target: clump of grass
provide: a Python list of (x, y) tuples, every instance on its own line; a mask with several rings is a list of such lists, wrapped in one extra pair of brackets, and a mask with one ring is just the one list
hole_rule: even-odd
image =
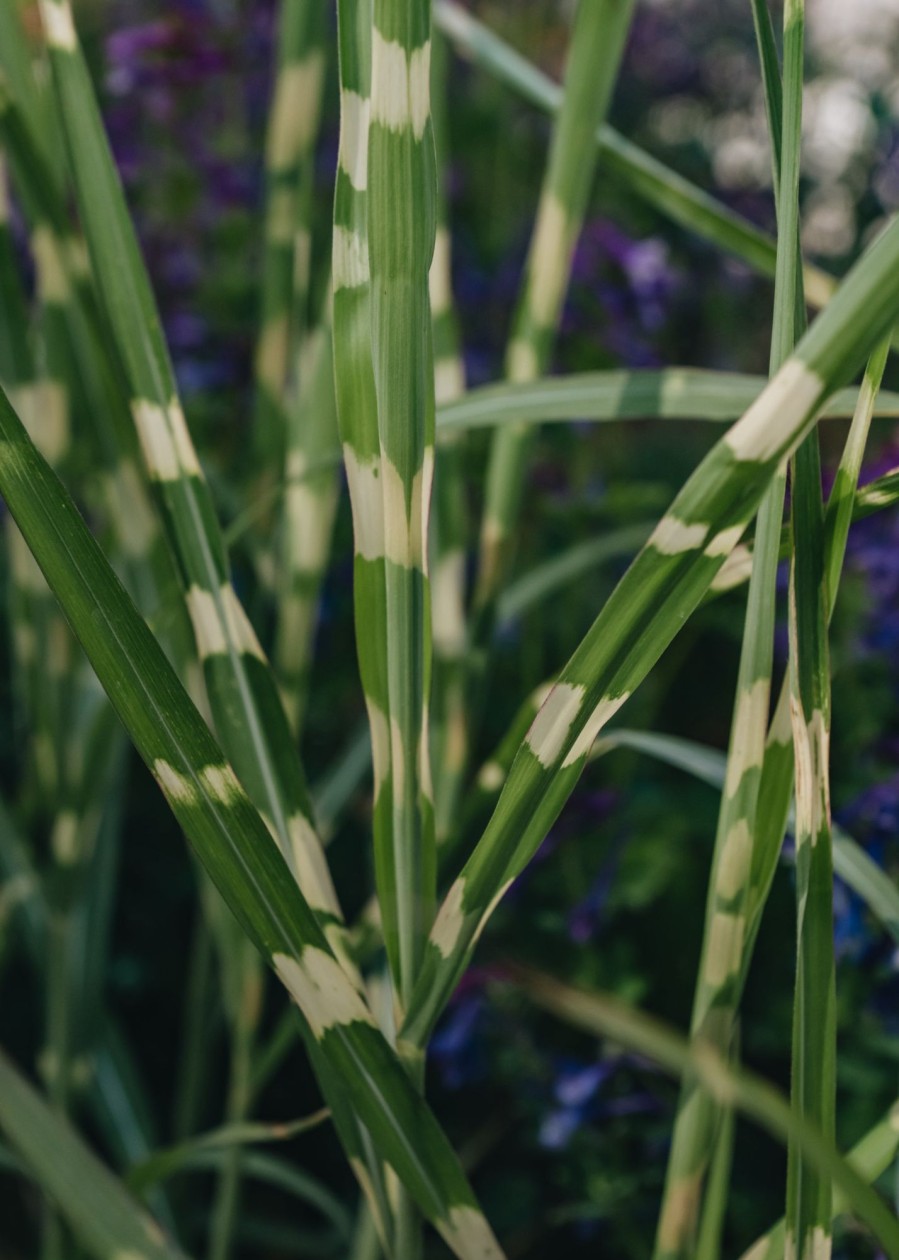
[[(183, 1217), (162, 1183), (177, 1170), (212, 1166), (218, 1186), (204, 1241), (213, 1260), (236, 1251), (243, 1179), (259, 1175), (313, 1205), (329, 1221), (329, 1254), (421, 1258), (428, 1221), (461, 1260), (505, 1254), (423, 1089), (427, 1045), (499, 901), (537, 853), (591, 758), (621, 743), (673, 761), (723, 787), (689, 1038), (638, 1013), (529, 969), (511, 977), (542, 1009), (651, 1058), (683, 1081), (655, 1242), (656, 1257), (720, 1256), (735, 1111), (762, 1125), (790, 1149), (784, 1216), (751, 1254), (827, 1257), (837, 1193), (898, 1258), (899, 1223), (872, 1185), (896, 1150), (896, 1125), (884, 1118), (850, 1159), (836, 1149), (833, 863), (896, 937), (899, 896), (848, 837), (833, 835), (829, 805), (830, 672), (828, 631), (852, 517), (897, 503), (896, 473), (859, 494), (858, 474), (873, 412), (897, 415), (896, 397), (877, 396), (899, 307), (899, 223), (890, 223), (839, 285), (803, 263), (798, 246), (804, 8), (786, 4), (781, 67), (766, 5), (754, 3), (777, 194), (776, 243), (612, 131), (605, 123), (634, 7), (631, 0), (579, 0), (563, 89), (558, 89), (450, 1), (339, 0), (336, 48), (330, 48), (323, 4), (283, 0), (266, 166), (260, 325), (256, 341), (252, 468), (245, 481), (267, 509), (284, 488), (276, 544), (252, 521), (247, 536), (260, 588), (275, 605), (272, 661), (238, 594), (216, 503), (191, 437), (152, 291), (101, 120), (69, 0), (39, 0), (52, 100), (12, 4), (0, 8), (0, 139), (29, 231), (38, 276), (34, 330), (7, 222), (0, 223), (0, 489), (9, 511), (10, 616), (53, 857), (46, 879), (3, 811), (0, 815), (4, 901), (22, 906), (25, 940), (48, 989), (44, 1097), (0, 1054), (0, 1124), (12, 1148), (3, 1157), (47, 1196), (41, 1254), (145, 1257), (182, 1257)], [(134, 1099), (122, 1043), (100, 1008), (123, 746), (114, 714), (156, 780), (203, 871), (191, 995), (208, 990), (213, 947), (220, 965), (231, 1053), (224, 1126), (197, 1136), (189, 1111), (207, 1034), (197, 1010), (188, 1021), (178, 1144), (167, 1150), (123, 1104), (109, 1129), (122, 1176), (103, 1166), (75, 1130), (74, 1098), (92, 1060), (95, 1119), (111, 1093)], [(623, 182), (662, 213), (775, 278), (769, 381), (682, 368), (545, 379), (590, 190), (597, 176)], [(431, 44), (434, 19), (449, 42), (556, 116), (502, 384), (466, 393), (453, 312), (446, 208), (440, 193), (447, 46)], [(535, 423), (586, 417), (593, 420), (700, 418), (728, 424), (660, 518), (554, 559), (515, 584), (509, 580)], [(325, 829), (369, 765), (358, 739), (330, 778), (331, 806), (316, 817), (298, 744), (310, 697), (318, 600), (330, 556), (341, 460), (353, 518), (356, 658), (371, 747), (373, 898), (355, 922), (344, 915), (325, 850)], [(605, 731), (703, 601), (748, 581), (747, 612), (726, 764), (657, 732)], [(634, 557), (573, 654), (522, 707), (493, 757), (471, 767), (495, 625), (622, 550)], [(794, 796), (797, 849), (797, 965), (790, 1102), (738, 1064), (737, 1028), (743, 989)], [(250, 1120), (261, 1085), (298, 1035), (361, 1194), (355, 1215), (324, 1185), (250, 1149), (304, 1132), (323, 1115), (280, 1128)], [(329, 281), (320, 311), (312, 309), (312, 165), (328, 57), (336, 55), (341, 103)], [(491, 427), (476, 577), (467, 591), (469, 429)], [(772, 707), (776, 571), (790, 555), (790, 667)], [(854, 414), (832, 496), (822, 503), (817, 421)], [(260, 1032), (268, 967), (297, 1009), (267, 1044)], [(67, 486), (102, 490), (108, 519), (101, 548)], [(86, 424), (90, 469), (73, 466), (67, 419), (74, 400)], [(788, 462), (792, 487), (789, 525), (783, 523)], [(807, 330), (805, 299), (824, 308)], [(860, 392), (846, 387), (868, 362)]]

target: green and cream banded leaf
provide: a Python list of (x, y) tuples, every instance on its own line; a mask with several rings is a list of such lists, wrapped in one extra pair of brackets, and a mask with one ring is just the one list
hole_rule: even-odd
[(759, 505), (774, 472), (811, 429), (825, 398), (857, 369), (860, 360), (891, 326), (899, 307), (899, 277), (889, 271), (899, 259), (899, 224), (893, 222), (850, 272), (839, 291), (762, 394), (695, 470), (613, 593), (546, 700), (513, 764), (493, 817), (440, 910), (431, 935), (422, 974), (407, 1017), (404, 1034), (420, 1045), (449, 995), (494, 902), (532, 856), (574, 785), (596, 734), (644, 677), (701, 599)]
[[(375, 863), (382, 888), (389, 878), (392, 849), (393, 804), (390, 764), (393, 751), (388, 717), (386, 576), (384, 506), (380, 483), (381, 457), (371, 335), (370, 274), (368, 251), (368, 156), (371, 92), (372, 7), (366, 0), (339, 0), (338, 13), (340, 96), (340, 138), (336, 179), (332, 260), (334, 359), (338, 421), (353, 519), (354, 549), (354, 614), (358, 663), (369, 723), (374, 789), (373, 832)], [(393, 1238), (396, 1219), (395, 1204), (378, 1208), (378, 1187), (385, 1184), (384, 1172), (376, 1161), (350, 1158), (373, 1210), (383, 1243)], [(388, 902), (380, 915), (395, 955), (398, 936), (395, 902)], [(355, 1140), (365, 1143), (364, 1130)]]
[[(436, 463), (431, 538), (431, 581), (434, 672), (431, 712), (431, 745), (434, 774), (435, 829), (438, 846), (444, 843), (452, 829), (468, 756), (468, 724), (465, 707), (465, 654), (467, 646), (466, 603), (466, 559), (469, 540), (469, 516), (464, 479), (464, 434), (447, 432)], [(436, 31), (432, 37), (432, 111), (439, 170), (435, 247), (428, 277), (434, 346), (435, 401), (438, 409), (464, 394), (466, 383), (457, 320), (453, 300), (451, 258), (452, 245), (446, 193), (446, 171), (449, 154), (447, 82), (448, 48)]]
[(93, 265), (133, 394), (132, 411), (147, 471), (158, 492), (169, 537), (175, 552), (219, 734), (242, 782), (246, 785), (315, 909), (334, 920), (340, 916), (335, 892), (313, 822), (303, 774), (269, 664), (230, 581), (226, 555), (212, 499), (187, 428), (155, 303), (103, 130), (88, 73), (79, 45), (68, 0), (42, 0), (41, 10), (80, 209)]
[(390, 1162), (419, 1206), (463, 1260), (502, 1256), (439, 1125), (408, 1079), (405, 1068), (375, 1026), (370, 1011), (335, 956), (321, 926), (246, 793), (59, 482), (36, 451), (7, 400), (0, 393), (0, 491), (79, 637), (100, 681), (200, 859), (240, 923), (297, 1002), (306, 1029), (383, 1158)]
[(381, 500), (383, 536), (374, 542), (372, 558), (383, 560), (386, 717), (389, 724), (390, 824), (385, 843), (376, 844), (376, 877), (388, 955), (402, 1005), (409, 1001), (432, 916), (435, 893), (434, 823), (427, 714), (431, 649), (427, 530), (434, 462), (435, 400), (428, 280), (436, 231), (436, 166), (430, 108), (430, 6), (426, 1), (374, 0), (371, 34), (371, 95), (367, 184), (372, 368), (377, 409), (378, 451), (375, 488)]
[(293, 729), (299, 731), (307, 697), (322, 580), (327, 566), (338, 496), (336, 468), (340, 450), (337, 423), (331, 321), (325, 321), (305, 339), (296, 397), (287, 400), (287, 442), (286, 481), (283, 500), (278, 612), (273, 656), (284, 705)]
[(265, 145), (265, 216), (263, 246), (261, 321), (254, 363), (257, 389), (255, 414), (256, 442), (275, 470), (280, 470), (285, 457), (285, 395), (291, 371), (291, 349), (295, 342), (293, 320), (296, 304), (307, 296), (312, 248), (305, 182), (319, 127), (325, 67), (325, 6), (321, 0), (282, 0), (278, 22), (276, 72)]
[[(554, 130), (526, 263), (522, 290), (506, 355), (506, 374), (513, 382), (529, 382), (546, 372), (570, 278), (571, 259), (581, 228), (599, 156), (592, 138), (608, 111), (635, 0), (579, 0), (571, 36), (563, 99)], [(479, 608), (489, 608), (504, 577), (519, 513), (531, 440), (529, 429), (512, 424), (494, 435), (488, 463), (475, 600)]]
[[(392, 816), (392, 797), (389, 772), (391, 750), (386, 659), (386, 605), (383, 502), (380, 487), (380, 450), (370, 327), (370, 276), (367, 236), (367, 208), (371, 65), (371, 5), (359, 0), (341, 0), (338, 9), (340, 92), (340, 138), (336, 179), (332, 260), (334, 357), (338, 421), (353, 519), (354, 547), (354, 610), (357, 656), (371, 733), (374, 798), (373, 826), (376, 861), (389, 851)], [(385, 930), (395, 936), (395, 916), (387, 905)]]

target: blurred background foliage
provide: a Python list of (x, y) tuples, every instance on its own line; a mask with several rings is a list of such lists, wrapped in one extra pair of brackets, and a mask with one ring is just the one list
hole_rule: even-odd
[[(618, 993), (684, 1028), (692, 995), (718, 800), (707, 786), (621, 749), (594, 763), (535, 861), (502, 905), (434, 1040), (429, 1079), (435, 1107), (473, 1172), (483, 1204), (513, 1256), (546, 1256), (551, 1245), (576, 1256), (645, 1257), (650, 1249), (677, 1087), (640, 1059), (605, 1049), (528, 1008), (501, 980), (507, 959), (538, 962), (560, 978)], [(263, 132), (271, 82), (273, 0), (83, 0), (77, 11), (108, 127), (160, 302), (184, 400), (225, 522), (242, 504), (239, 469), (250, 442), (251, 362), (258, 296)], [(657, 216), (600, 170), (575, 264), (554, 370), (684, 364), (763, 373), (768, 359), (771, 284)], [(768, 143), (749, 5), (743, 0), (696, 0), (644, 0), (637, 11), (610, 120), (625, 134), (768, 230), (774, 227)], [(840, 274), (899, 200), (899, 9), (894, 0), (811, 0), (803, 198), (805, 252)], [(448, 164), (455, 292), (469, 382), (497, 380), (542, 173), (550, 123), (479, 71), (451, 60)], [(833, 632), (833, 795), (836, 819), (888, 870), (899, 875), (899, 521), (889, 512), (854, 526)], [(136, 1050), (161, 1139), (169, 1133), (196, 899), (195, 874), (161, 796), (132, 757), (106, 996)], [(707, 426), (639, 424), (545, 429), (533, 464), (517, 565), (520, 573), (574, 541), (658, 515), (711, 441)], [(840, 1145), (849, 1146), (893, 1100), (899, 1066), (899, 956), (856, 898), (838, 881), (835, 900), (840, 1035)], [(741, 596), (731, 594), (700, 609), (629, 706), (627, 723), (725, 747), (742, 625)], [(519, 701), (575, 647), (627, 560), (622, 556), (501, 629), (484, 704), (478, 764), (506, 730)], [(351, 524), (344, 500), (324, 596), (304, 753), (312, 781), (320, 777), (363, 716), (352, 637)], [(743, 1006), (741, 1041), (746, 1062), (787, 1089), (794, 953), (792, 876), (788, 853), (776, 881)], [(742, 1123), (737, 1137), (726, 1253), (735, 1254), (781, 1213), (785, 1152)], [(563, 67), (570, 15), (565, 0), (476, 0), (476, 14), (557, 80)], [(0, 1039), (28, 1060), (41, 1044), (42, 1003), (16, 958), (0, 952)], [(336, 66), (330, 65), (317, 170), (313, 303), (320, 302), (327, 271), (337, 134)], [(334, 838), (335, 876), (351, 913), (370, 887), (364, 798)], [(249, 1182), (245, 1189), (245, 1256), (283, 1255), (272, 1222), (299, 1216), (272, 1188)], [(319, 1105), (300, 1051), (291, 1052), (263, 1094), (256, 1112), (272, 1120), (303, 1113)], [(213, 1033), (194, 1103), (200, 1127), (217, 1123), (227, 1079), (222, 1012), (209, 1009)], [(296, 1139), (290, 1155), (351, 1201), (355, 1191), (327, 1126)], [(12, 1259), (29, 1231), (27, 1198), (1, 1217), (0, 1257)], [(897, 463), (899, 435), (878, 423), (863, 481)], [(21, 780), (27, 730), (5, 722), (4, 782)], [(479, 504), (487, 438), (476, 433), (467, 446), (471, 503)], [(874, 1256), (864, 1235), (838, 1235), (839, 1256)], [(836, 457), (843, 426), (825, 430), (825, 456)], [(232, 546), (237, 578), (250, 568), (238, 535)], [(204, 1213), (203, 1178), (193, 1178), (198, 1222)], [(261, 626), (271, 614), (264, 601), (252, 610)], [(3, 706), (14, 712), (7, 670)], [(884, 384), (899, 387), (893, 364)]]

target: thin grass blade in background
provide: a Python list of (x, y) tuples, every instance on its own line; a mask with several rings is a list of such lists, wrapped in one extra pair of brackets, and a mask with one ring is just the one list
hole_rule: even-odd
[[(776, 240), (606, 125), (596, 131), (595, 142), (600, 150), (603, 167), (669, 219), (743, 261), (762, 274), (774, 277), (776, 266)], [(454, 0), (435, 0), (435, 20), (461, 53), (539, 108), (552, 114), (560, 109), (563, 96), (561, 88)], [(806, 295), (811, 305), (821, 309), (834, 293), (837, 281), (819, 268), (807, 264), (802, 268)]]
[(184, 1260), (184, 1253), (168, 1240), (158, 1224), (133, 1200), (122, 1184), (93, 1154), (63, 1119), (53, 1114), (47, 1104), (1, 1051), (0, 1056), (0, 1126), (7, 1134), (24, 1162), (38, 1174), (41, 1184), (47, 1188), (81, 1242), (100, 1260), (130, 1254), (143, 1260)]
[[(546, 374), (568, 287), (573, 251), (581, 230), (599, 155), (591, 139), (608, 112), (634, 6), (634, 0), (579, 0), (571, 35), (562, 104), (555, 125), (526, 263), (520, 298), (506, 354), (506, 374), (515, 383), (524, 383)], [(532, 439), (530, 430), (513, 424), (493, 436), (487, 470), (475, 599), (477, 614), (486, 616), (506, 576), (519, 515)]]

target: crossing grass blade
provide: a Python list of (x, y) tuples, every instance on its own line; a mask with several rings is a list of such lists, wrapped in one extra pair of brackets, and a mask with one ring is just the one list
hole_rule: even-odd
[(692, 1044), (672, 1028), (608, 995), (575, 988), (532, 968), (512, 967), (511, 976), (538, 1006), (592, 1035), (604, 1037), (648, 1058), (676, 1078), (694, 1074), (722, 1106), (733, 1107), (783, 1143), (795, 1142), (820, 1175), (840, 1188), (856, 1213), (871, 1227), (890, 1258), (899, 1257), (899, 1221), (848, 1159), (842, 1156), (832, 1141), (796, 1112), (784, 1097), (765, 1080), (742, 1068), (734, 1068), (713, 1046)]
[(79, 1241), (101, 1260), (126, 1255), (141, 1260), (184, 1260), (184, 1253), (167, 1239), (159, 1225), (133, 1200), (123, 1185), (96, 1157), (64, 1120), (55, 1114), (4, 1053), (0, 1052), (0, 1124), (25, 1164), (31, 1168), (64, 1215)]
[[(606, 125), (596, 131), (595, 142), (600, 151), (603, 169), (617, 177), (665, 217), (742, 260), (761, 274), (775, 277), (777, 241)], [(453, 0), (435, 0), (435, 21), (460, 52), (540, 109), (552, 114), (560, 109), (563, 95), (560, 87)], [(815, 309), (823, 307), (835, 291), (837, 282), (831, 275), (812, 265), (803, 265), (803, 280), (807, 300)]]
[[(477, 387), (456, 400), (437, 405), (438, 440), (458, 431), (516, 423), (635, 420), (688, 420), (718, 422), (734, 421), (753, 404), (766, 385), (765, 377), (685, 367), (663, 369), (613, 370), (548, 377), (522, 384), (506, 382)], [(846, 418), (852, 416), (859, 396), (856, 390), (848, 389), (837, 392), (828, 402), (821, 418)], [(875, 416), (894, 419), (899, 413), (899, 393), (885, 391), (877, 396)]]
[[(530, 381), (546, 373), (569, 283), (573, 250), (579, 237), (597, 165), (598, 152), (591, 139), (608, 112), (634, 5), (632, 0), (579, 0), (571, 35), (562, 104), (555, 124), (526, 262), (519, 301), (506, 354), (506, 375), (515, 382)], [(529, 428), (513, 424), (493, 435), (488, 463), (479, 550), (479, 564), (474, 597), (478, 615), (489, 619), (489, 611), (508, 569), (519, 514), (532, 435)]]
[(406, 1022), (404, 1035), (421, 1044), (448, 998), (493, 904), (532, 856), (576, 782), (595, 736), (643, 678), (700, 600), (747, 525), (777, 468), (812, 428), (818, 411), (831, 392), (844, 383), (892, 323), (899, 308), (899, 278), (889, 270), (899, 258), (899, 223), (893, 222), (868, 250), (761, 396), (699, 465), (613, 593), (538, 714), (512, 766), (494, 815), (442, 906), (432, 930), (422, 973)]
[(96, 275), (132, 390), (132, 410), (148, 472), (158, 491), (171, 544), (176, 553), (218, 732), (228, 755), (316, 910), (333, 922), (340, 920), (339, 905), (313, 822), (304, 776), (268, 662), (230, 581), (226, 555), (210, 491), (189, 436), (159, 318), (102, 125), (68, 0), (42, 0), (41, 10), (57, 94), (59, 115), (66, 137), (78, 201)]

